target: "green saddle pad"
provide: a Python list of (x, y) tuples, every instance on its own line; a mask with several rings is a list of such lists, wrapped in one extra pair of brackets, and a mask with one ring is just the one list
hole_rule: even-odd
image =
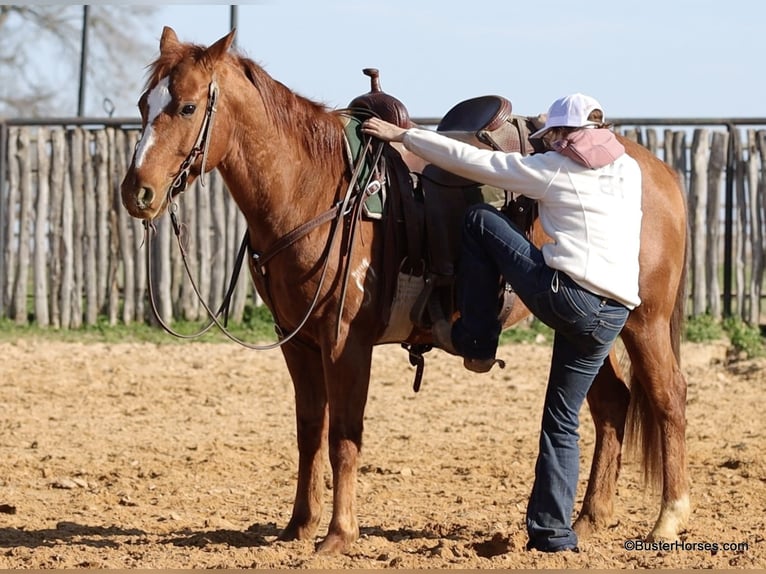
[[(356, 166), (363, 151), (364, 147), (364, 136), (361, 130), (361, 126), (364, 120), (354, 116), (348, 116), (344, 115), (342, 118), (352, 166)], [(364, 205), (365, 213), (368, 217), (377, 218), (382, 217), (384, 205), (381, 193), (376, 193), (366, 198)], [(365, 163), (361, 170), (357, 181), (363, 184), (367, 181), (373, 168), (373, 157), (369, 154), (365, 159)]]

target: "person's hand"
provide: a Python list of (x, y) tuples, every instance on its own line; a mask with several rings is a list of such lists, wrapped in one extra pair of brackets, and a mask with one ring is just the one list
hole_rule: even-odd
[(362, 124), (362, 132), (382, 140), (390, 142), (401, 142), (407, 130), (396, 125), (375, 117), (371, 117)]

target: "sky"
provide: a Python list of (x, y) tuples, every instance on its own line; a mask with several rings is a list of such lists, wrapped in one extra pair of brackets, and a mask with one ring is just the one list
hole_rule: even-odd
[[(413, 117), (440, 117), (460, 100), (486, 94), (501, 94), (512, 101), (515, 113), (533, 115), (546, 110), (551, 101), (563, 95), (580, 91), (599, 99), (608, 117), (629, 117), (766, 117), (766, 78), (760, 46), (766, 14), (766, 3), (740, 0), (538, 0), (518, 3), (511, 0), (387, 0), (378, 2), (343, 0), (263, 0), (237, 7), (237, 47), (277, 79), (299, 94), (334, 107), (343, 107), (356, 96), (369, 90), (369, 79), (360, 72), (365, 67), (379, 68), (382, 88), (402, 101)], [(223, 4), (162, 4), (145, 32), (156, 52), (162, 27), (172, 26), (181, 40), (208, 45), (227, 33), (231, 23), (231, 7)]]

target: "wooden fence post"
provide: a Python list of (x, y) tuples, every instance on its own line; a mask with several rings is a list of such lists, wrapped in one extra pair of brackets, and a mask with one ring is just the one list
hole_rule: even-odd
[(31, 236), (30, 227), (32, 219), (32, 183), (31, 179), (32, 165), (30, 145), (29, 128), (24, 128), (19, 131), (17, 154), (19, 166), (20, 203), (18, 247), (18, 273), (14, 293), (14, 317), (16, 324), (22, 325), (27, 324), (28, 318), (27, 301), (27, 293), (29, 274), (30, 252), (30, 242)]
[(116, 172), (113, 208), (117, 216), (117, 229), (119, 249), (116, 254), (120, 258), (122, 265), (122, 298), (123, 302), (122, 317), (124, 324), (129, 325), (136, 319), (135, 312), (135, 268), (132, 229), (127, 211), (121, 204), (120, 192), (119, 188), (120, 182), (119, 174), (124, 174), (127, 168), (127, 158), (132, 151), (128, 143), (128, 137), (124, 130), (117, 130), (115, 134), (115, 144), (114, 163)]
[[(211, 265), (213, 264), (211, 254), (212, 250), (211, 243), (212, 231), (211, 208), (211, 202), (221, 201), (219, 197), (213, 195), (217, 189), (216, 180), (220, 178), (219, 172), (215, 171), (210, 174), (208, 185), (203, 189), (197, 188), (197, 210), (194, 215), (198, 231), (197, 246), (197, 258), (199, 262), (199, 279), (198, 286), (201, 298), (208, 303), (211, 299)], [(198, 304), (196, 318), (206, 317), (206, 312)]]
[(649, 128), (645, 130), (646, 132), (646, 141), (645, 146), (653, 153), (651, 154), (657, 155), (658, 147), (658, 140), (656, 130)]
[(720, 244), (721, 190), (724, 171), (726, 166), (728, 145), (728, 133), (715, 131), (712, 135), (710, 162), (708, 168), (708, 194), (706, 227), (708, 234), (708, 239), (705, 258), (706, 277), (708, 297), (708, 306), (711, 316), (719, 320), (721, 316), (721, 293), (718, 274), (720, 262), (719, 253)]
[(691, 249), (692, 305), (692, 314), (695, 316), (703, 314), (707, 311), (706, 304), (707, 297), (706, 284), (705, 258), (707, 238), (706, 216), (707, 210), (707, 195), (708, 187), (706, 166), (708, 161), (709, 153), (708, 143), (709, 139), (708, 131), (704, 129), (698, 129), (694, 131), (691, 150), (692, 162), (692, 169), (688, 197), (689, 220), (692, 234)]
[(742, 144), (740, 136), (740, 131), (737, 129), (733, 131), (734, 136), (733, 143), (734, 156), (736, 160), (736, 165), (734, 177), (736, 209), (737, 217), (735, 217), (734, 236), (734, 277), (737, 314), (743, 319), (747, 317), (746, 300), (746, 283), (745, 276), (747, 256), (748, 235), (747, 222), (747, 191), (745, 187), (744, 166), (742, 159)]
[(49, 302), (51, 317), (51, 325), (57, 328), (62, 327), (61, 312), (61, 301), (60, 296), (62, 288), (64, 262), (62, 249), (63, 221), (63, 206), (64, 198), (66, 167), (64, 129), (52, 129), (50, 133), (51, 143), (51, 158), (50, 187), (51, 195), (49, 264), (50, 282), (50, 289)]
[(116, 325), (119, 320), (120, 299), (118, 273), (119, 266), (119, 232), (116, 199), (116, 192), (119, 185), (116, 164), (116, 137), (114, 127), (104, 127), (106, 147), (106, 163), (107, 167), (104, 185), (106, 190), (104, 200), (104, 208), (106, 212), (106, 219), (107, 233), (105, 249), (106, 253), (106, 270), (105, 279), (106, 289), (105, 312), (110, 326)]
[[(766, 237), (766, 130), (759, 130), (757, 133), (757, 147), (760, 160), (760, 176), (757, 189), (758, 198), (762, 220), (761, 228), (762, 232), (762, 242)], [(763, 241), (761, 245), (756, 247), (760, 250), (761, 266), (760, 272), (757, 276), (761, 285), (764, 277), (764, 267), (766, 267), (766, 246)], [(759, 308), (761, 302), (759, 299)]]
[[(199, 180), (195, 180), (193, 186), (185, 192), (179, 198), (181, 220), (184, 224), (183, 242), (186, 252), (187, 263), (191, 279), (188, 276), (177, 246), (173, 244), (173, 250), (176, 261), (174, 272), (174, 281), (177, 285), (173, 296), (179, 303), (179, 315), (190, 321), (196, 321), (200, 315), (198, 298), (195, 293), (192, 281), (197, 285), (199, 277), (200, 263), (195, 255), (199, 238), (204, 231), (193, 224), (198, 209), (197, 204), (197, 198), (199, 194)], [(210, 182), (208, 177), (204, 191), (208, 189)]]
[(222, 178), (216, 177), (210, 191), (215, 200), (212, 204), (213, 238), (211, 256), (212, 269), (211, 276), (211, 303), (217, 307), (220, 303), (226, 279), (226, 252), (227, 248), (226, 239), (226, 204), (224, 192), (224, 186)]
[(49, 279), (48, 264), (50, 253), (48, 226), (51, 214), (49, 206), (50, 192), (50, 157), (48, 151), (49, 130), (41, 127), (37, 131), (36, 151), (37, 169), (37, 197), (34, 230), (34, 297), (35, 321), (41, 327), (48, 327), (50, 323), (50, 317), (48, 305), (48, 283)]
[[(7, 317), (12, 318), (15, 314), (13, 297), (15, 291), (14, 286), (18, 272), (17, 265), (17, 256), (15, 226), (9, 223), (4, 230), (5, 235), (3, 256), (5, 260), (5, 284), (0, 286), (3, 290)], [(5, 213), (9, 214), (9, 219), (15, 213), (20, 194), (19, 188), (20, 172), (16, 151), (18, 144), (19, 128), (9, 128), (7, 141), (8, 149), (7, 162), (8, 172), (8, 184), (7, 201)]]
[(71, 131), (70, 145), (72, 193), (72, 253), (73, 279), (68, 303), (71, 307), (71, 325), (74, 329), (82, 326), (84, 318), (83, 310), (84, 282), (85, 271), (84, 258), (86, 252), (85, 239), (85, 180), (86, 166), (83, 153), (85, 148), (85, 133), (83, 129), (78, 127)]
[(750, 232), (750, 261), (749, 296), (750, 300), (749, 313), (745, 321), (750, 325), (758, 326), (760, 318), (760, 308), (761, 286), (763, 271), (763, 222), (762, 205), (759, 192), (759, 171), (756, 133), (752, 129), (747, 132), (748, 151), (747, 168), (747, 187), (749, 192), (748, 203), (748, 221)]

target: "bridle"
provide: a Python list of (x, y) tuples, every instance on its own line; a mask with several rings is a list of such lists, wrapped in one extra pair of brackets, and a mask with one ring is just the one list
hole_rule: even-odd
[(201, 187), (205, 187), (205, 169), (210, 141), (210, 137), (216, 113), (219, 89), (214, 75), (208, 87), (208, 95), (205, 113), (199, 132), (193, 147), (181, 165), (168, 191), (168, 201), (186, 190), (191, 167), (198, 157), (202, 156), (199, 179)]

